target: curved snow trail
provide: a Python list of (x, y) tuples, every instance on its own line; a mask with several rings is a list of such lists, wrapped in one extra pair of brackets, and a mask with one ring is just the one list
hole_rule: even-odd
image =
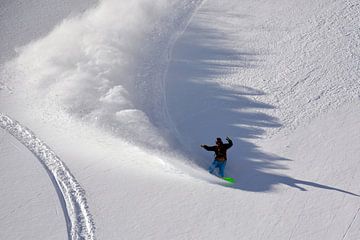
[(0, 112), (0, 127), (2, 128), (12, 135), (37, 157), (48, 173), (55, 187), (61, 202), (64, 212), (67, 224), (69, 239), (74, 240), (95, 240), (95, 225), (91, 214), (88, 209), (87, 201), (85, 196), (85, 192), (65, 165), (49, 146), (48, 146), (38, 138), (27, 128), (23, 126), (18, 122), (5, 115)]

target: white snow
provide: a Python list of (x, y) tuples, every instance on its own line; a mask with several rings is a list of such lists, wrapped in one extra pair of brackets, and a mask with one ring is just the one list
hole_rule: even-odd
[[(121, 1), (114, 0), (40, 1), (15, 1), (0, 2), (1, 55), (0, 88), (0, 188), (3, 195), (0, 202), (0, 239), (294, 239), (359, 239), (360, 177), (358, 159), (360, 152), (360, 27), (360, 4), (355, 0), (276, 1), (266, 0), (183, 1), (147, 0)], [(226, 175), (236, 178), (236, 183), (231, 185), (206, 172), (213, 155), (200, 148), (200, 144), (213, 144), (217, 136), (230, 136), (234, 141), (226, 168)]]
[(28, 129), (10, 118), (10, 117), (0, 114), (0, 126), (13, 136), (37, 157), (46, 170), (58, 194), (64, 213), (64, 214), (68, 227), (69, 238), (74, 239), (94, 239), (94, 225), (91, 214), (88, 211), (87, 201), (85, 197), (85, 192), (64, 164), (54, 152), (43, 142), (38, 138)]

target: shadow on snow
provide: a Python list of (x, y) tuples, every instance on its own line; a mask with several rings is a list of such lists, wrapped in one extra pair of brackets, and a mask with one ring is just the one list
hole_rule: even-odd
[[(261, 151), (258, 147), (248, 140), (259, 138), (263, 135), (265, 128), (277, 128), (281, 127), (279, 120), (269, 115), (265, 114), (263, 110), (276, 108), (274, 106), (251, 99), (252, 96), (265, 95), (263, 91), (249, 87), (238, 85), (239, 69), (250, 70), (256, 68), (261, 64), (263, 56), (251, 50), (242, 50), (234, 49), (225, 33), (219, 32), (215, 29), (198, 25), (190, 24), (186, 32), (178, 41), (173, 50), (173, 55), (166, 80), (167, 86), (166, 92), (168, 109), (179, 140), (186, 150), (191, 163), (194, 163), (207, 170), (212, 160), (212, 152), (207, 152), (200, 148), (200, 144), (214, 145), (215, 138), (219, 136), (224, 137), (228, 135), (233, 138), (234, 146), (228, 151), (229, 159), (226, 169), (227, 175), (235, 178), (237, 182), (230, 187), (238, 189), (255, 192), (271, 191), (272, 187), (279, 184), (283, 184), (303, 191), (307, 190), (302, 185), (337, 191), (354, 195), (354, 194), (343, 190), (313, 182), (295, 179), (289, 176), (265, 172), (272, 169), (286, 169), (284, 162), (291, 160)], [(220, 81), (226, 76), (228, 86), (220, 86), (216, 81)], [(246, 42), (238, 41), (237, 45), (246, 45)], [(207, 17), (199, 13), (200, 17)]]

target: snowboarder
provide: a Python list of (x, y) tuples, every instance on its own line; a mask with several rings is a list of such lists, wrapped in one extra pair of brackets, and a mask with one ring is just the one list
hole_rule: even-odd
[(217, 168), (219, 168), (219, 173), (220, 177), (224, 178), (224, 172), (226, 164), (227, 158), (227, 150), (233, 146), (233, 144), (232, 140), (228, 137), (226, 139), (228, 143), (224, 144), (221, 138), (219, 137), (217, 138), (216, 139), (216, 144), (217, 145), (213, 146), (202, 145), (200, 146), (208, 151), (214, 151), (215, 153), (215, 158), (209, 168), (209, 172), (212, 173)]

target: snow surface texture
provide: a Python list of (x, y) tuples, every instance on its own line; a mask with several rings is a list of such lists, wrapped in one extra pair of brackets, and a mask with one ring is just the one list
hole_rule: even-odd
[[(34, 32), (13, 34), (20, 21), (14, 21), (22, 12), (9, 1), (2, 2), (1, 23), (9, 29), (1, 35), (1, 41), (12, 49), (16, 48), (17, 54), (3, 57), (0, 82), (0, 110), (28, 127), (57, 152), (86, 191), (92, 215), (96, 223), (96, 237), (100, 239), (299, 239), (355, 240), (360, 238), (359, 195), (360, 168), (359, 161), (360, 130), (359, 41), (360, 4), (354, 0), (328, 0), (300, 1), (296, 0), (152, 1), (141, 0), (127, 1), (103, 0), (84, 13), (82, 8), (92, 1), (74, 1), (71, 17), (49, 14), (33, 17), (42, 8), (52, 11), (52, 0), (42, 0), (43, 4), (29, 5), (22, 9)], [(217, 136), (231, 136), (236, 144), (229, 151), (226, 174), (236, 179), (236, 184), (230, 186), (205, 171), (212, 160), (212, 155), (200, 148), (199, 144), (211, 144)], [(9, 226), (22, 224), (25, 220), (13, 216), (14, 208), (8, 211), (3, 206), (11, 206), (9, 197), (0, 205), (0, 213), (7, 213), (0, 223), (5, 236), (36, 236), (35, 227), (41, 230), (40, 221), (52, 222), (50, 215), (35, 215), (27, 230), (13, 230)], [(2, 161), (8, 162), (15, 158), (21, 163), (24, 153), (15, 149), (19, 147), (15, 142), (10, 150), (1, 150)], [(10, 171), (8, 182), (15, 181), (30, 172), (12, 165), (3, 171)], [(49, 235), (54, 239), (65, 239), (58, 231)], [(20, 208), (24, 217), (32, 212), (28, 209)], [(40, 174), (34, 173), (34, 178), (45, 181)], [(63, 10), (72, 8), (67, 0)], [(17, 0), (15, 6), (25, 6)], [(11, 187), (5, 186), (6, 191), (11, 191)]]
[[(359, 83), (360, 75), (359, 56), (360, 34), (357, 25), (359, 21), (359, 5), (354, 1), (314, 1), (298, 5), (298, 1), (242, 1), (238, 3), (231, 1), (208, 1), (194, 18), (187, 31), (174, 49), (173, 67), (170, 64), (167, 91), (171, 114), (184, 138), (185, 143), (200, 142), (204, 137), (209, 140), (214, 136), (242, 134), (250, 138), (268, 137), (281, 131), (281, 134), (289, 134), (300, 124), (304, 124), (320, 115), (337, 108), (344, 104), (358, 100), (360, 90)], [(222, 124), (218, 124), (218, 131), (205, 131), (206, 128), (213, 127), (218, 119), (215, 114), (221, 116)], [(204, 131), (209, 136), (204, 136)]]
[(37, 157), (48, 173), (55, 187), (63, 206), (64, 215), (67, 222), (69, 238), (73, 240), (88, 239), (90, 240), (95, 239), (95, 225), (88, 208), (85, 192), (65, 165), (55, 153), (43, 142), (39, 139), (28, 129), (16, 121), (13, 120), (9, 117), (0, 113), (0, 127), (6, 130), (25, 146)]

